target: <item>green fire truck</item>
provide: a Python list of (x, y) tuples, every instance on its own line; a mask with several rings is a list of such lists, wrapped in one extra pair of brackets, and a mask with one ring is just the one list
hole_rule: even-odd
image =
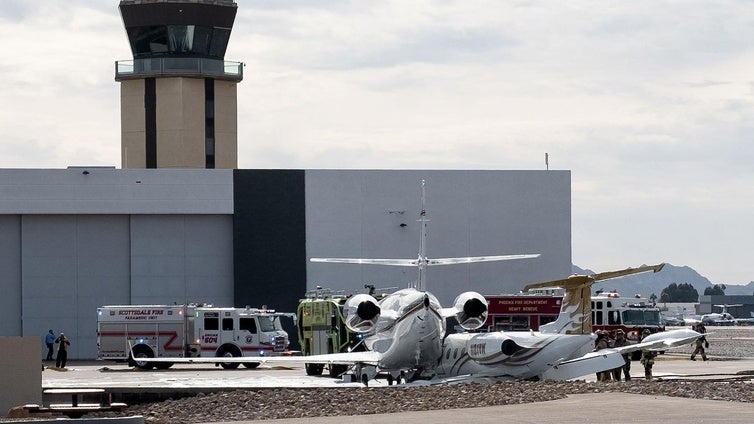
[[(305, 298), (301, 300), (297, 309), (297, 318), (298, 336), (303, 356), (364, 350), (361, 334), (351, 331), (345, 324), (345, 319), (343, 315), (343, 306), (350, 296), (335, 293), (331, 290), (317, 287), (317, 289), (307, 292)], [(347, 365), (328, 364), (330, 376), (335, 378), (340, 376), (347, 371)], [(324, 364), (313, 364), (305, 363), (307, 375), (322, 375)], [(374, 287), (366, 284), (365, 288), (370, 288), (370, 294), (374, 295)], [(383, 296), (376, 296), (378, 300)]]

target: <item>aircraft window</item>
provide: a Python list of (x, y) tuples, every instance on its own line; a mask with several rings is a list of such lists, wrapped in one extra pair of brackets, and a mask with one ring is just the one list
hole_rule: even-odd
[(222, 323), (222, 330), (225, 331), (232, 331), (234, 326), (233, 325), (233, 319), (231, 318), (223, 318)]
[(453, 354), (453, 358), (456, 359), (458, 355), (458, 349), (456, 349), (458, 348), (454, 349)]
[(448, 360), (450, 356), (451, 351), (449, 348), (446, 352), (445, 359)]
[(204, 319), (204, 329), (207, 330), (218, 330), (219, 328), (219, 322), (218, 318), (214, 317), (210, 318), (206, 317)]

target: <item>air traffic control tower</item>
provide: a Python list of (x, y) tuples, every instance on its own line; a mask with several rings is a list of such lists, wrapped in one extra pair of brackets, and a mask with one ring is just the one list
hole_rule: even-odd
[(237, 84), (243, 79), (243, 64), (239, 62), (226, 62), (224, 58), (238, 6), (232, 0), (121, 0), (119, 7), (134, 60), (116, 61), (115, 80), (121, 84), (121, 168), (237, 168)]

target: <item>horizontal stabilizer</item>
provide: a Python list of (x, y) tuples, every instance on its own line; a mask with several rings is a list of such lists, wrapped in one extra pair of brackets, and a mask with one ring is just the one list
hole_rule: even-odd
[(317, 263), (337, 263), (360, 264), (386, 265), (393, 266), (399, 266), (414, 267), (418, 265), (418, 259), (374, 259), (352, 258), (311, 258), (310, 261)]
[(537, 289), (570, 289), (590, 285), (596, 282), (617, 278), (630, 275), (648, 272), (659, 272), (664, 266), (664, 262), (658, 265), (637, 267), (638, 268), (628, 268), (623, 270), (604, 272), (589, 276), (581, 275), (573, 275), (567, 278), (563, 279), (531, 284), (524, 287), (522, 291), (526, 292)]
[[(473, 257), (438, 258), (434, 259), (426, 258), (424, 264), (428, 266), (446, 265), (470, 263), (501, 261), (523, 259), (535, 258), (540, 256), (540, 254), (517, 254), (515, 255), (483, 256)], [(310, 261), (317, 263), (334, 263), (365, 264), (413, 267), (419, 265), (421, 259), (380, 259), (358, 258), (311, 258)]]

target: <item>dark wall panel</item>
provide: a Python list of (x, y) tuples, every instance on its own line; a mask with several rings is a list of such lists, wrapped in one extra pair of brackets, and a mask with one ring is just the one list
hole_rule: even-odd
[[(236, 307), (267, 305), (279, 311), (295, 312), (299, 299), (304, 296), (306, 288), (305, 181), (304, 170), (234, 170), (234, 301)], [(284, 325), (291, 338), (295, 339), (295, 330), (290, 320), (285, 320)]]

